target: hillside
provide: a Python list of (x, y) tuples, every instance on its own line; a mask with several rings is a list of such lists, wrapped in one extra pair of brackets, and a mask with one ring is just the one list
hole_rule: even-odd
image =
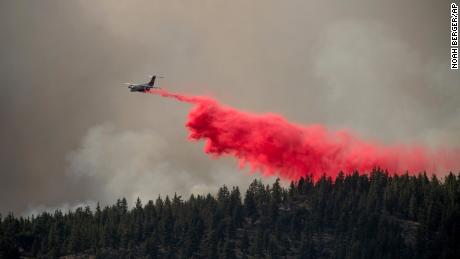
[(92, 210), (88, 207), (65, 213), (60, 211), (45, 213), (29, 218), (16, 217), (10, 214), (0, 218), (0, 258), (36, 257), (53, 258), (63, 257), (68, 258), (175, 258), (454, 258), (460, 254), (460, 175), (450, 174), (441, 180), (424, 174), (391, 176), (377, 169), (368, 175), (353, 174), (347, 175), (340, 174), (336, 180), (324, 176), (315, 183), (309, 178), (294, 182), (287, 188), (282, 188), (278, 181), (270, 186), (255, 180), (243, 196), (237, 187), (221, 187), (216, 196), (192, 196), (186, 200), (176, 195), (149, 201), (144, 204), (139, 200), (130, 210), (125, 198), (111, 206)]

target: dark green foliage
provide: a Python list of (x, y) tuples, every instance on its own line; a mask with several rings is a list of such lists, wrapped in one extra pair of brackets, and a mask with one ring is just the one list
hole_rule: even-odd
[(335, 180), (325, 176), (315, 182), (309, 177), (291, 183), (288, 188), (283, 188), (277, 180), (271, 187), (257, 180), (253, 181), (243, 198), (238, 187), (229, 188), (223, 185), (215, 196), (191, 196), (187, 201), (176, 195), (142, 203), (138, 198), (131, 210), (125, 199), (119, 199), (114, 206), (102, 208), (98, 205), (94, 212), (88, 207), (65, 213), (58, 211), (25, 218), (10, 214), (5, 217), (0, 216), (0, 258), (38, 257), (45, 258), (55, 258), (65, 255), (93, 256), (100, 258), (354, 258), (454, 258), (460, 254), (460, 177), (450, 174), (442, 180), (422, 174), (415, 176), (404, 175), (392, 176), (377, 169), (368, 175), (340, 173)]

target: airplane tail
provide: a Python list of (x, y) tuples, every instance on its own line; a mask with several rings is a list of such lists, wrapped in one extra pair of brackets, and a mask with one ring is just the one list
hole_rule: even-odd
[(149, 83), (147, 84), (150, 86), (154, 86), (155, 81), (156, 77), (157, 76), (152, 76), (152, 77)]

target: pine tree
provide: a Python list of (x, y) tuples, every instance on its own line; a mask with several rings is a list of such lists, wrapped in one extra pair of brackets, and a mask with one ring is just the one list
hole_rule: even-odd
[(223, 186), (215, 197), (210, 194), (203, 196), (191, 195), (187, 201), (175, 194), (172, 200), (168, 196), (163, 200), (159, 196), (155, 202), (150, 200), (143, 206), (141, 200), (137, 199), (133, 208), (129, 209), (125, 198), (120, 199), (113, 205), (102, 208), (98, 205), (93, 213), (88, 206), (64, 213), (58, 210), (53, 213), (46, 212), (25, 218), (12, 215), (0, 216), (0, 258), (36, 257), (41, 258), (54, 258), (66, 255), (105, 258), (281, 258), (455, 258), (460, 252), (460, 222), (460, 176), (451, 174), (440, 180), (435, 175), (429, 178), (426, 174), (390, 176), (384, 171), (376, 168), (369, 176), (355, 172), (351, 175), (339, 174), (335, 181), (325, 175), (315, 181), (310, 177), (302, 178), (285, 189), (277, 180), (271, 187), (258, 180), (253, 181), (247, 190), (242, 203), (239, 188)]

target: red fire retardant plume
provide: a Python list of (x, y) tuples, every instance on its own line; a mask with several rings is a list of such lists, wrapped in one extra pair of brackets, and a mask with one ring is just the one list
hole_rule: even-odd
[(217, 101), (209, 97), (188, 96), (179, 94), (175, 94), (162, 90), (153, 90), (149, 92), (193, 104), (194, 108), (190, 111), (186, 125), (191, 140), (205, 140), (205, 152), (214, 156), (231, 155), (236, 157), (240, 162), (241, 168), (248, 164), (252, 171), (259, 171), (266, 175), (279, 174), (280, 177), (291, 180), (297, 180), (301, 177), (309, 175), (316, 179), (323, 174), (334, 177), (341, 171), (351, 173), (355, 171), (368, 172), (377, 167), (384, 169), (391, 173), (415, 173), (424, 172), (433, 173), (460, 170), (460, 151), (443, 149), (433, 150), (419, 146), (396, 145), (388, 146), (372, 141), (365, 141), (345, 130), (337, 131), (331, 131), (321, 125), (303, 125), (289, 122), (278, 114), (255, 114), (242, 111), (221, 104)]

